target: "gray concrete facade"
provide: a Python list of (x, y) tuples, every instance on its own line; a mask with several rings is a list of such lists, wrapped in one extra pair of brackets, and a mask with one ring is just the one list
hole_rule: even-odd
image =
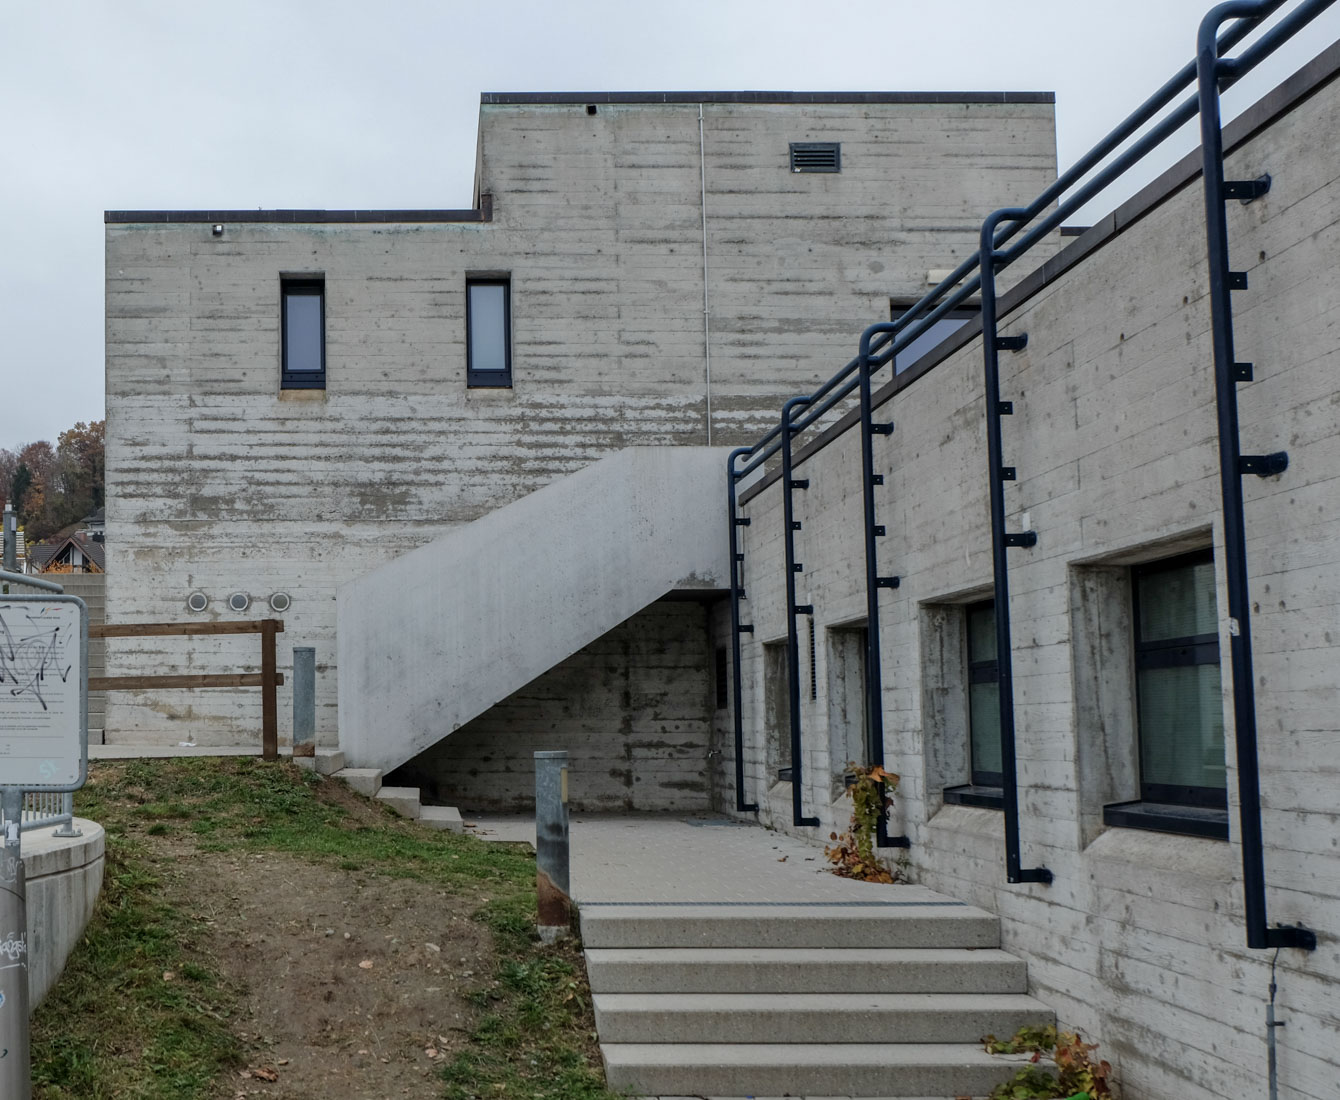
[[(279, 646), (282, 673), (293, 645), (317, 648), (317, 740), (337, 742), (336, 592), (379, 566), (625, 447), (729, 445), (763, 428), (783, 396), (820, 378), (832, 340), (925, 288), (928, 269), (973, 250), (977, 212), (1036, 193), (1055, 172), (1054, 109), (1047, 94), (702, 95), (698, 96), (483, 97), (473, 212), (108, 212), (106, 229), (107, 315), (108, 516), (119, 535), (109, 548), (108, 616), (111, 622), (185, 620), (189, 592), (209, 597), (205, 618), (258, 617), (273, 592), (291, 597)], [(233, 744), (253, 741), (261, 720), (257, 691), (118, 693), (109, 701), (109, 740)], [(510, 277), (514, 386), (501, 390), (466, 386), (465, 309), (467, 277)], [(280, 285), (283, 276), (322, 276), (325, 285), (325, 390), (281, 389)], [(237, 639), (109, 642), (109, 672), (238, 671), (254, 667), (253, 646)], [(792, 173), (790, 141), (840, 141), (841, 173)], [(233, 592), (252, 597), (244, 617), (226, 609)], [(285, 686), (278, 713), (292, 713)]]
[[(885, 761), (901, 778), (891, 832), (908, 834), (915, 880), (1001, 915), (1003, 946), (1029, 959), (1030, 989), (1118, 1064), (1125, 1100), (1264, 1095), (1270, 953), (1245, 948), (1221, 513), (1203, 206), (1196, 161), (1185, 163), (1071, 245), (1008, 297), (1000, 334), (1029, 336), (1025, 351), (1002, 355), (1005, 459), (1019, 474), (1006, 488), (1007, 530), (1038, 532), (1036, 547), (1009, 551), (1023, 865), (1051, 868), (1053, 885), (1006, 885), (1000, 811), (946, 801), (945, 789), (969, 782), (965, 605), (992, 595), (981, 336), (970, 339), (908, 385), (892, 386), (876, 417), (897, 427), (875, 443), (882, 571), (902, 577), (880, 600)], [(1340, 392), (1340, 287), (1333, 258), (1340, 247), (1340, 174), (1331, 151), (1340, 140), (1340, 45), (1233, 129), (1228, 178), (1274, 177), (1270, 193), (1250, 205), (1227, 205), (1233, 267), (1249, 271), (1249, 289), (1233, 295), (1238, 359), (1254, 364), (1255, 381), (1239, 387), (1243, 453), (1289, 452), (1286, 473), (1244, 479), (1270, 920), (1317, 929), (1319, 949), (1279, 954), (1281, 1098), (1317, 1100), (1337, 1094), (1340, 969), (1335, 948), (1340, 892), (1335, 823), (1340, 776), (1340, 629)], [(1105, 826), (1103, 806), (1140, 797), (1133, 657), (1132, 567), (1198, 548), (1214, 552), (1223, 686), (1229, 840)], [(815, 693), (802, 693), (804, 809), (822, 819), (816, 837), (845, 822), (848, 810), (833, 786), (842, 769), (842, 634), (867, 617), (859, 431), (797, 440), (808, 490), (797, 495), (801, 601), (815, 606)], [(764, 824), (791, 831), (791, 784), (775, 782), (769, 649), (787, 633), (781, 490), (775, 475), (743, 493), (747, 622), (743, 661), (746, 797), (759, 801)], [(726, 739), (717, 781), (733, 789), (733, 745)]]

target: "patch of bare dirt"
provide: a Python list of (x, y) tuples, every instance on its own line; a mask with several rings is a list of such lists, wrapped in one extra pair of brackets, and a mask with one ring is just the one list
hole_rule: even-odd
[(483, 984), (493, 968), (488, 931), (470, 918), (472, 903), (420, 882), (380, 878), (279, 853), (215, 853), (182, 850), (175, 867), (189, 908), (208, 923), (205, 950), (242, 994), (237, 1026), (250, 1050), (248, 1068), (220, 1087), (219, 1100), (258, 1096), (282, 1100), (374, 1100), (439, 1098), (443, 1091), (434, 1069), (463, 1043), (475, 1012), (463, 994)]

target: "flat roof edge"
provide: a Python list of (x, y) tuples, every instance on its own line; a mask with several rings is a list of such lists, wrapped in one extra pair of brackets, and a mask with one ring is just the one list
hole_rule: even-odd
[(644, 104), (850, 104), (1055, 104), (1055, 93), (1047, 91), (851, 91), (841, 92), (761, 91), (645, 91), (641, 92), (487, 92), (481, 94), (481, 105)]
[(331, 224), (452, 223), (480, 223), (491, 221), (490, 204), (485, 203), (483, 209), (471, 210), (110, 210), (104, 212), (104, 224), (239, 223)]

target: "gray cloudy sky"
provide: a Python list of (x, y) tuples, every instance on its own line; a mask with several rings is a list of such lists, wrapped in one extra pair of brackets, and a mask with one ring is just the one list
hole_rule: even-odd
[[(0, 130), (6, 154), (0, 174), (0, 447), (12, 447), (103, 415), (103, 210), (112, 208), (468, 207), (480, 91), (755, 89), (782, 90), (1055, 90), (1061, 160), (1067, 166), (1192, 56), (1197, 24), (1211, 0), (1124, 0), (1119, 20), (1091, 0), (957, 0), (951, 5), (908, 0), (688, 0), (656, 5), (610, 0), (501, 0), (463, 4), (452, 0), (188, 0), (11, 0), (0, 19)], [(1333, 10), (1225, 102), (1230, 115), (1340, 37), (1340, 10)], [(1133, 183), (1100, 204), (1099, 214), (1135, 188)]]

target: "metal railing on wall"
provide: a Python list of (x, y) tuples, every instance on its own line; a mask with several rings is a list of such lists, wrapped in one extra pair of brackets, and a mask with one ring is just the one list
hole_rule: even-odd
[(797, 825), (813, 823), (800, 812), (799, 732), (795, 710), (800, 672), (795, 636), (796, 580), (804, 566), (795, 561), (793, 502), (794, 440), (805, 431), (833, 427), (851, 394), (859, 390), (867, 594), (867, 708), (872, 720), (871, 754), (883, 752), (878, 593), (901, 583), (877, 561), (878, 540), (887, 530), (877, 522), (875, 489), (884, 484), (875, 467), (873, 436), (893, 434), (893, 424), (873, 422), (871, 377), (928, 334), (939, 321), (980, 293), (984, 382), (1000, 698), (1003, 810), (1007, 882), (1052, 882), (1049, 868), (1023, 866), (1019, 825), (1007, 549), (1035, 547), (1037, 532), (1006, 532), (1003, 487), (1017, 475), (1003, 460), (1002, 418), (1014, 414), (1014, 401), (1001, 399), (998, 352), (1023, 350), (1027, 334), (999, 335), (995, 274), (1025, 254), (1194, 118), (1200, 117), (1225, 528), (1225, 563), (1228, 576), (1231, 653), (1248, 947), (1315, 947), (1315, 935), (1305, 928), (1267, 927), (1254, 698), (1247, 597), (1247, 578), (1241, 477), (1279, 474), (1288, 462), (1283, 455), (1244, 456), (1239, 453), (1235, 385), (1251, 378), (1251, 365), (1234, 363), (1229, 291), (1246, 288), (1245, 275), (1228, 270), (1224, 202), (1251, 199), (1269, 185), (1267, 179), (1224, 182), (1218, 90), (1238, 80), (1334, 3), (1330, 0), (1304, 0), (1234, 59), (1225, 55), (1285, 5), (1285, 0), (1232, 0), (1211, 10), (1201, 23), (1196, 56), (1027, 206), (994, 211), (983, 221), (979, 249), (894, 321), (872, 325), (862, 334), (859, 354), (812, 393), (789, 401), (779, 424), (750, 446), (733, 450), (728, 461), (728, 519), (731, 538), (731, 595), (735, 681), (736, 802), (740, 810), (757, 808), (746, 800), (740, 680), (741, 634), (754, 628), (740, 623), (745, 551), (737, 530), (751, 521), (739, 513), (739, 485), (764, 473), (775, 456), (781, 455), (788, 622), (788, 684), (792, 697), (793, 816)]

